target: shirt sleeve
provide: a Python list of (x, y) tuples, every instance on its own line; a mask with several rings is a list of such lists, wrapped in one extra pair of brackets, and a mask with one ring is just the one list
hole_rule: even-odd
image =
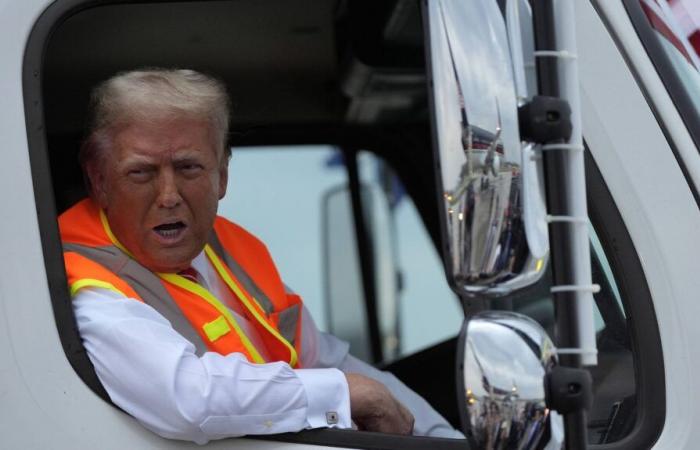
[(146, 427), (163, 437), (193, 441), (202, 444), (212, 439), (253, 434), (269, 434), (298, 431), (305, 428), (324, 427), (351, 428), (348, 386), (344, 374), (335, 368), (292, 369), (287, 363), (252, 364), (241, 354), (222, 355), (210, 352), (198, 357), (192, 344), (173, 329), (168, 321), (148, 305), (104, 289), (88, 288), (80, 291), (73, 300), (75, 316), (86, 349), (98, 376), (113, 402), (134, 417)]
[(453, 427), (424, 399), (389, 372), (381, 371), (351, 355), (349, 351), (349, 344), (331, 335), (318, 330), (309, 312), (304, 308), (302, 318), (302, 351), (301, 360), (305, 367), (314, 367), (337, 368), (346, 373), (358, 373), (374, 379), (385, 385), (396, 399), (411, 411), (415, 418), (414, 429), (414, 435), (423, 436), (464, 439), (464, 435)]

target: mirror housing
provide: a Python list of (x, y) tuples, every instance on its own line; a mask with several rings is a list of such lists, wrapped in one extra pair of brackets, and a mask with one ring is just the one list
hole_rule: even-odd
[(506, 24), (496, 1), (464, 2), (438, 0), (427, 2), (426, 10), (429, 38), (431, 105), (433, 116), (434, 153), (437, 164), (444, 241), (446, 268), (452, 286), (459, 295), (497, 297), (534, 284), (542, 275), (547, 262), (549, 247), (543, 180), (534, 144), (521, 142), (518, 121), (518, 105), (522, 99), (517, 98)]

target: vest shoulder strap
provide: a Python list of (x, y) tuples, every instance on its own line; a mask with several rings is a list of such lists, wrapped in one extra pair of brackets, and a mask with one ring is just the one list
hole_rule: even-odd
[(90, 246), (103, 246), (112, 244), (102, 225), (99, 208), (89, 199), (84, 199), (73, 206), (60, 215), (58, 221), (62, 243), (73, 243)]
[(215, 235), (213, 248), (218, 253), (221, 248), (221, 256), (237, 278), (243, 283), (245, 288), (260, 302), (262, 308), (270, 313), (273, 304), (275, 309), (287, 308), (288, 302), (284, 285), (273, 261), (265, 244), (243, 228), (221, 217), (217, 217), (214, 226)]
[[(202, 354), (208, 349), (193, 326), (183, 314), (177, 304), (172, 301), (171, 295), (159, 277), (126, 255), (114, 246), (92, 247), (71, 243), (63, 243), (69, 285), (72, 297), (80, 289), (88, 286), (105, 288), (121, 293), (126, 297), (142, 301), (152, 307), (166, 319), (183, 336), (195, 345), (198, 354)], [(82, 280), (74, 287), (72, 280)], [(82, 261), (88, 261), (90, 265), (84, 265)]]
[(127, 297), (133, 298), (140, 301), (143, 301), (133, 288), (126, 282), (115, 274), (99, 264), (86, 257), (75, 252), (68, 251), (64, 253), (64, 262), (67, 269), (67, 274), (71, 297), (75, 296), (79, 290), (88, 287), (97, 287), (111, 290)]

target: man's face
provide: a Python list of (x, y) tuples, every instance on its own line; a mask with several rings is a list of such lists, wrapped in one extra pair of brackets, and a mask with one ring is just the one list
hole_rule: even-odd
[(217, 151), (211, 129), (205, 122), (183, 119), (158, 122), (146, 125), (134, 124), (123, 127), (115, 134), (113, 148), (101, 162), (87, 168), (95, 198), (106, 215), (114, 235), (134, 256), (143, 265), (155, 272), (177, 272), (188, 267), (194, 257), (200, 253), (212, 229), (218, 202), (225, 195), (227, 180), (227, 162)]

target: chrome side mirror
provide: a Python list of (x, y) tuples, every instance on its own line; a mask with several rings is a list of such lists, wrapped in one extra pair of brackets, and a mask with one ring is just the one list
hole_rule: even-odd
[(550, 420), (555, 422), (552, 427), (561, 430), (561, 417), (548, 408), (545, 401), (545, 376), (557, 363), (556, 349), (544, 329), (535, 321), (518, 313), (489, 311), (477, 315), (466, 321), (461, 334), (458, 353), (458, 390), (463, 431), (469, 440), (472, 448), (485, 449), (534, 449), (539, 445)]
[(506, 26), (496, 0), (474, 2), (435, 0), (427, 3), (430, 46), (431, 106), (433, 118), (434, 152), (437, 163), (441, 197), (443, 238), (446, 243), (445, 257), (447, 274), (454, 289), (460, 294), (499, 297), (535, 283), (543, 274), (549, 249), (542, 179), (538, 180), (537, 159), (532, 144), (521, 142), (517, 114), (518, 101)]

